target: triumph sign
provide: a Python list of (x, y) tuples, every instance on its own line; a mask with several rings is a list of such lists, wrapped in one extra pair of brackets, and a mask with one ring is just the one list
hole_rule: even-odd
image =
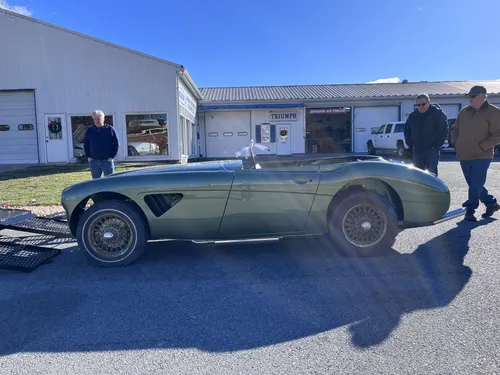
[(270, 120), (271, 122), (284, 121), (297, 121), (298, 119), (298, 113), (296, 112), (270, 112)]

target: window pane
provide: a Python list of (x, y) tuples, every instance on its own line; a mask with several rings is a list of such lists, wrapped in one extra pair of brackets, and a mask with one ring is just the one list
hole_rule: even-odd
[(142, 114), (126, 115), (126, 122), (128, 149), (128, 156), (135, 156), (168, 155), (168, 136), (167, 113), (157, 113), (155, 114)]

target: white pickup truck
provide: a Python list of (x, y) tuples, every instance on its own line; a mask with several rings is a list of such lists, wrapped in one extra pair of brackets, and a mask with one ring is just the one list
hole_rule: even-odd
[[(379, 127), (372, 128), (372, 132), (370, 138), (367, 142), (368, 154), (375, 155), (378, 150), (386, 152), (395, 152), (401, 158), (411, 156), (411, 151), (405, 141), (404, 136), (405, 121), (401, 122), (393, 122), (385, 124)], [(449, 144), (449, 137), (453, 126), (456, 119), (451, 117), (448, 121), (448, 133), (441, 150), (443, 152), (456, 152), (453, 146)], [(500, 156), (500, 145), (497, 145), (495, 149), (495, 155)]]
[(377, 128), (372, 129), (372, 132), (370, 138), (367, 143), (368, 153), (372, 155), (376, 154), (377, 150), (386, 151), (395, 151), (400, 158), (405, 157), (410, 155), (411, 151), (405, 141), (404, 137), (405, 121), (400, 122), (393, 122), (385, 124)]

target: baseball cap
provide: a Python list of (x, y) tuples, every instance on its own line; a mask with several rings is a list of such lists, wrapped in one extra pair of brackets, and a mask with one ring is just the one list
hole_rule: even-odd
[(473, 86), (470, 90), (465, 96), (471, 96), (486, 95), (487, 93), (487, 91), (485, 87), (481, 86)]

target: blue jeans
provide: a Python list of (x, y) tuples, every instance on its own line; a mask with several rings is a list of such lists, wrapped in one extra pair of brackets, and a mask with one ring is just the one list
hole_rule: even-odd
[(97, 159), (94, 159), (90, 160), (89, 165), (91, 173), (93, 179), (97, 179), (101, 177), (102, 173), (105, 176), (109, 175), (113, 173), (114, 173), (114, 161), (109, 162), (107, 159), (101, 160)]
[(423, 170), (427, 170), (432, 173), (434, 173), (437, 177), (438, 173), (438, 165), (440, 153), (440, 149), (436, 148), (432, 148), (427, 150), (420, 150), (413, 148), (412, 153), (413, 160), (415, 167)]
[(468, 199), (462, 206), (470, 210), (474, 210), (478, 208), (480, 201), (487, 206), (491, 206), (497, 203), (496, 199), (490, 194), (484, 185), (486, 182), (488, 169), (490, 165), (491, 161), (487, 159), (478, 159), (480, 160), (460, 161), (460, 163), (464, 176), (469, 187), (468, 194)]

